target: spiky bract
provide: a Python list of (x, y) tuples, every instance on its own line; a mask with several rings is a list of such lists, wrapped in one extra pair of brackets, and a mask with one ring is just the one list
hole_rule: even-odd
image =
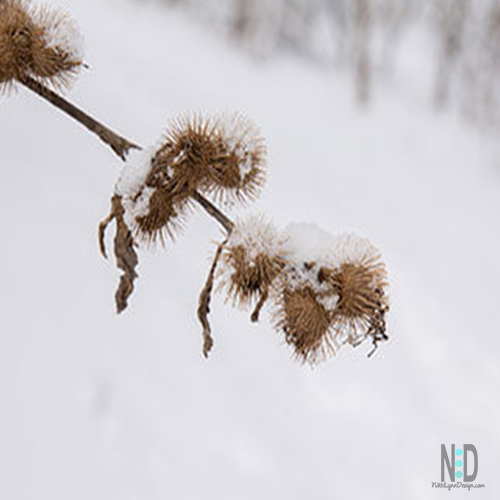
[(274, 257), (261, 253), (252, 258), (248, 255), (248, 251), (242, 246), (232, 247), (227, 249), (224, 255), (224, 264), (228, 266), (232, 269), (232, 273), (228, 283), (228, 296), (241, 305), (246, 305), (252, 302), (256, 297), (260, 297), (266, 289), (268, 291), (276, 277), (282, 268), (280, 259), (275, 256)]
[(295, 356), (302, 361), (315, 363), (334, 350), (331, 337), (331, 314), (319, 300), (317, 294), (311, 286), (306, 285), (296, 289), (288, 287), (283, 287), (275, 313), (275, 320), (277, 328), (284, 332), (286, 342), (293, 347)]
[[(219, 200), (232, 198), (242, 200), (255, 196), (264, 181), (265, 147), (264, 142), (250, 122), (238, 114), (229, 114), (220, 118), (181, 118), (173, 122), (159, 146), (134, 155), (132, 159), (128, 158), (115, 191), (122, 198), (126, 213), (125, 218), (134, 234), (149, 242), (164, 241), (166, 236), (171, 238), (179, 228), (192, 200), (203, 194), (214, 194)], [(272, 273), (265, 264), (265, 259), (259, 259), (262, 263), (264, 273)]]
[(290, 256), (284, 271), (280, 276), (278, 291), (273, 295), (274, 309), (274, 321), (278, 330), (284, 332), (286, 342), (293, 347), (295, 355), (304, 362), (315, 363), (334, 353), (344, 343), (356, 345), (370, 338), (375, 346), (381, 341), (388, 339), (385, 330), (385, 315), (389, 308), (386, 294), (387, 274), (379, 253), (367, 241), (352, 235), (338, 237), (332, 240), (332, 245), (320, 261), (309, 261), (295, 260)]
[(2, 0), (0, 4), (0, 91), (8, 91), (18, 81), (22, 82), (25, 78), (32, 78), (43, 84), (59, 89), (70, 86), (83, 63), (81, 49), (76, 42), (79, 36), (72, 20), (65, 14), (61, 12), (32, 6), (27, 0)]
[(124, 219), (134, 236), (148, 243), (154, 243), (158, 241), (164, 244), (167, 238), (172, 239), (181, 227), (189, 205), (190, 199), (187, 191), (179, 188), (176, 184), (157, 163), (157, 155), (154, 148), (148, 148), (144, 150), (131, 152), (115, 187), (115, 194), (121, 197), (125, 213)]
[(333, 290), (338, 294), (338, 301), (334, 310), (332, 327), (336, 337), (354, 345), (366, 338), (371, 338), (376, 346), (377, 341), (386, 340), (385, 327), (385, 316), (389, 308), (387, 290), (388, 285), (386, 268), (379, 251), (366, 240), (353, 235), (342, 235), (336, 239), (336, 243), (333, 252), (336, 257), (334, 267), (321, 269), (320, 277)]
[(163, 169), (175, 185), (177, 190), (191, 194), (195, 189), (204, 194), (213, 195), (218, 201), (233, 200), (242, 201), (253, 198), (258, 194), (265, 180), (265, 160), (266, 154), (265, 143), (255, 126), (240, 114), (230, 114), (220, 117), (203, 117), (199, 116), (178, 118), (167, 132), (164, 143), (157, 153), (156, 162), (159, 168)]
[(258, 300), (258, 308), (254, 313), (253, 319), (257, 321), (259, 312), (267, 298), (275, 280), (284, 268), (286, 255), (283, 245), (283, 241), (273, 226), (260, 216), (252, 216), (247, 219), (238, 221), (228, 241), (224, 246), (222, 258), (222, 283), (229, 298), (238, 305), (247, 306)]
[(137, 229), (135, 233), (147, 242), (152, 243), (159, 241), (164, 245), (167, 238), (173, 240), (176, 234), (182, 227), (184, 218), (187, 211), (189, 201), (188, 197), (174, 196), (168, 187), (160, 187), (153, 189), (149, 198), (148, 210), (144, 214), (136, 216)]

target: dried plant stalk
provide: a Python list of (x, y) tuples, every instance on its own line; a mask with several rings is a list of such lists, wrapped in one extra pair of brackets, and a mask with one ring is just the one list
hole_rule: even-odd
[(303, 362), (316, 363), (335, 351), (330, 331), (331, 323), (331, 315), (324, 305), (318, 299), (317, 293), (309, 285), (295, 289), (285, 287), (281, 293), (279, 306), (275, 312), (275, 323), (278, 329), (284, 332), (286, 342), (293, 347), (295, 356)]
[(114, 220), (116, 221), (116, 232), (114, 240), (114, 251), (118, 268), (122, 270), (122, 274), (120, 280), (115, 296), (116, 307), (118, 313), (124, 312), (128, 304), (128, 300), (134, 289), (134, 282), (137, 277), (136, 268), (138, 264), (138, 257), (135, 248), (135, 244), (131, 232), (126, 224), (124, 220), (124, 210), (120, 196), (114, 196), (112, 199), (112, 208), (110, 213), (101, 223), (99, 229), (99, 237), (101, 252), (106, 258), (106, 251), (104, 239), (107, 226)]
[(124, 161), (130, 149), (141, 149), (137, 145), (117, 134), (65, 99), (39, 82), (29, 77), (25, 76), (19, 81), (25, 86), (77, 121), (90, 131), (95, 134), (106, 144)]
[(266, 286), (262, 291), (259, 299), (251, 315), (251, 321), (254, 322), (258, 322), (260, 318), (260, 314), (262, 309), (267, 301), (269, 297), (269, 294), (270, 286)]
[(193, 195), (193, 199), (212, 217), (223, 227), (228, 234), (230, 234), (234, 228), (234, 223), (222, 212), (212, 203), (207, 199), (196, 191)]
[[(94, 133), (106, 144), (111, 147), (114, 153), (124, 161), (131, 150), (142, 150), (141, 146), (121, 136), (58, 94), (40, 83), (26, 76), (21, 83), (28, 88), (72, 118), (89, 130)], [(195, 191), (192, 196), (193, 200), (201, 206), (205, 211), (209, 215), (217, 221), (227, 233), (231, 232), (234, 224), (224, 213), (202, 194)]]
[(203, 329), (203, 354), (206, 358), (213, 346), (213, 338), (211, 334), (211, 326), (208, 318), (210, 311), (210, 304), (216, 270), (225, 244), (227, 243), (228, 239), (226, 238), (223, 242), (219, 244), (206, 281), (199, 298), (198, 317)]

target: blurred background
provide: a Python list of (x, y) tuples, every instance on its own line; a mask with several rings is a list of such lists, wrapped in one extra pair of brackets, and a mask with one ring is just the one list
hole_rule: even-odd
[(295, 221), (313, 222), (331, 233), (354, 232), (369, 239), (382, 251), (390, 274), (391, 311), (388, 318), (389, 340), (368, 360), (369, 345), (341, 350), (338, 355), (313, 369), (293, 362), (290, 351), (264, 315), (259, 324), (251, 324), (246, 312), (233, 309), (216, 296), (211, 316), (216, 345), (208, 362), (201, 356), (201, 330), (196, 317), (197, 301), (221, 231), (204, 213), (194, 213), (176, 244), (141, 250), (138, 283), (128, 310), (119, 317), (114, 314), (113, 294), (119, 277), (113, 262), (101, 259), (97, 243), (97, 224), (107, 213), (121, 163), (89, 133), (24, 89), (0, 100), (0, 187), (2, 286), (0, 290), (0, 500), (139, 499), (217, 500), (454, 498), (466, 492), (432, 489), (431, 482), (441, 480), (440, 445), (474, 443), (480, 460), (477, 481), (487, 487), (466, 494), (484, 499), (499, 498), (500, 384), (498, 311), (500, 236), (500, 0), (57, 0), (78, 22), (85, 36), (88, 66), (68, 98), (141, 145), (154, 144), (171, 119), (188, 111), (241, 110), (259, 125), (269, 145), (269, 180), (260, 201), (244, 210), (225, 207), (232, 217), (262, 211), (280, 227)]

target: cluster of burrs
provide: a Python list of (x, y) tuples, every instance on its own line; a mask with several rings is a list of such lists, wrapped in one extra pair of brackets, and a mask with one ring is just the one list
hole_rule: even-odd
[(221, 209), (222, 205), (234, 207), (255, 199), (264, 184), (266, 167), (266, 145), (257, 127), (241, 114), (229, 114), (213, 117), (187, 116), (171, 123), (166, 133), (156, 146), (144, 149), (117, 134), (54, 92), (68, 86), (80, 68), (84, 66), (79, 36), (74, 24), (66, 15), (43, 8), (35, 8), (25, 0), (0, 0), (0, 91), (9, 90), (17, 83), (24, 85), (78, 121), (108, 145), (125, 163), (114, 188), (110, 214), (99, 225), (100, 250), (106, 256), (105, 232), (111, 222), (115, 221), (114, 252), (121, 277), (115, 297), (118, 313), (126, 308), (137, 277), (138, 248), (158, 243), (165, 245), (171, 242), (186, 221), (192, 208), (201, 207), (222, 226), (226, 234), (218, 246), (205, 284), (199, 297), (198, 316), (203, 328), (203, 352), (206, 357), (213, 345), (209, 316), (213, 287), (224, 293), (231, 304), (251, 310), (251, 321), (258, 321), (264, 307), (269, 306), (271, 322), (292, 348), (296, 359), (313, 364), (336, 352), (345, 343), (356, 346), (369, 339), (376, 349), (379, 342), (387, 340), (385, 316), (389, 309), (387, 293), (387, 273), (379, 253), (368, 241), (352, 235), (329, 236), (310, 226), (292, 225), (282, 230), (277, 229), (262, 216), (253, 215), (233, 222)]

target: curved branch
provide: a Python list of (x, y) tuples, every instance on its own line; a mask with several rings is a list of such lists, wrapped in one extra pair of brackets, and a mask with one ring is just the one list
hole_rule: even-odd
[(223, 242), (219, 244), (217, 250), (204, 286), (199, 297), (198, 317), (203, 329), (203, 353), (204, 357), (208, 357), (208, 355), (213, 346), (213, 338), (211, 334), (211, 327), (208, 318), (210, 311), (210, 304), (217, 266), (222, 254), (223, 249), (229, 239), (227, 237)]
[[(106, 144), (111, 147), (115, 154), (125, 161), (128, 154), (131, 149), (142, 149), (140, 146), (119, 135), (103, 124), (58, 94), (37, 81), (29, 77), (25, 77), (19, 82), (23, 85), (58, 108), (81, 124), (90, 131), (95, 134)], [(193, 197), (198, 204), (225, 229), (229, 235), (232, 231), (234, 224), (232, 221), (205, 197), (196, 191)]]
[(114, 132), (68, 101), (58, 94), (37, 81), (29, 77), (24, 77), (20, 82), (26, 87), (46, 100), (70, 116), (99, 137), (105, 143), (124, 161), (128, 152), (132, 149), (140, 149), (140, 147)]

